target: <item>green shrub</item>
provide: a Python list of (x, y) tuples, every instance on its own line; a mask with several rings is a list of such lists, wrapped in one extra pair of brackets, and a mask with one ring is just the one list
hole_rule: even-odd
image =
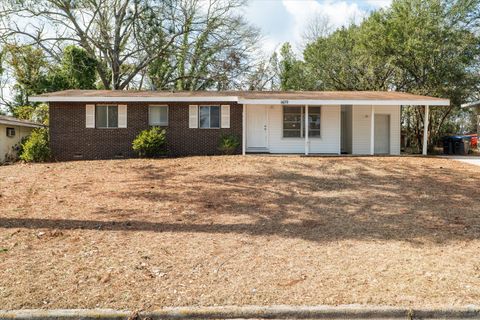
[(158, 127), (152, 127), (152, 128), (142, 131), (134, 140), (132, 144), (133, 149), (139, 156), (144, 157), (156, 157), (165, 154), (166, 136), (166, 130)]
[(22, 145), (21, 150), (20, 159), (29, 162), (43, 162), (49, 160), (50, 155), (48, 128), (41, 128), (39, 129), (34, 129), (30, 135)]
[(235, 152), (240, 145), (240, 143), (239, 138), (235, 135), (231, 134), (227, 134), (222, 136), (220, 141), (219, 150), (224, 154), (230, 155), (235, 153)]

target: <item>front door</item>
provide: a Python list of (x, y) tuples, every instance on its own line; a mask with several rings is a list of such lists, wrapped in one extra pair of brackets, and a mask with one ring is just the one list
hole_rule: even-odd
[(390, 154), (390, 115), (377, 114), (375, 115), (374, 132), (374, 154)]
[(248, 105), (246, 109), (247, 109), (247, 148), (251, 150), (258, 150), (267, 149), (267, 110), (266, 106), (262, 105)]

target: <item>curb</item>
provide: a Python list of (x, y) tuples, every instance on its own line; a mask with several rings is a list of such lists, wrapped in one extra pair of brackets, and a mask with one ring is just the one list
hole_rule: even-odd
[(356, 306), (340, 306), (336, 307), (326, 306), (247, 306), (238, 307), (234, 306), (218, 307), (189, 307), (165, 308), (157, 311), (143, 312), (122, 311), (110, 309), (67, 309), (45, 310), (38, 309), (26, 310), (0, 310), (0, 319), (46, 320), (61, 319), (69, 320), (76, 319), (92, 320), (96, 319), (109, 320), (139, 320), (146, 319), (150, 320), (165, 319), (333, 319), (454, 319), (480, 319), (480, 307), (433, 309), (416, 309), (385, 307), (364, 307)]

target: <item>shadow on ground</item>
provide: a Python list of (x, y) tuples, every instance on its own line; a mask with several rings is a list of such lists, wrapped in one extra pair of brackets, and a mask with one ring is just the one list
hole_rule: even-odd
[[(75, 213), (70, 217), (54, 218), (0, 217), (0, 227), (11, 228), (84, 229), (106, 231), (134, 231), (187, 233), (238, 234), (278, 236), (288, 238), (299, 238), (311, 241), (366, 240), (395, 240), (415, 243), (430, 242), (442, 243), (450, 241), (478, 239), (480, 234), (480, 192), (474, 170), (444, 168), (442, 160), (422, 159), (423, 166), (419, 166), (417, 159), (397, 161), (393, 158), (377, 159), (368, 158), (307, 160), (299, 158), (291, 159), (282, 167), (278, 167), (279, 159), (260, 158), (262, 162), (248, 163), (252, 168), (238, 172), (228, 167), (220, 167), (214, 172), (207, 172), (187, 163), (168, 171), (161, 162), (138, 167), (134, 169), (135, 178), (125, 180), (129, 187), (121, 190), (98, 195), (97, 202), (111, 197), (131, 205), (112, 211), (105, 209), (87, 214), (87, 218), (75, 219)], [(175, 209), (172, 214), (153, 213), (153, 207), (160, 203), (170, 203)], [(92, 198), (95, 191), (91, 186)]]

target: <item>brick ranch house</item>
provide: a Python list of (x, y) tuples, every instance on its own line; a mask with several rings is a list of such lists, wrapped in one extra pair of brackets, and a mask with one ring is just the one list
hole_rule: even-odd
[(385, 154), (400, 155), (400, 113), (402, 105), (424, 106), (426, 119), (428, 119), (428, 106), (448, 106), (450, 100), (396, 92), (297, 92), (211, 91), (189, 92), (144, 91), (71, 90), (66, 90), (33, 97), (29, 101), (49, 103), (51, 150), (57, 160), (90, 159), (102, 159), (134, 156), (131, 143), (140, 131), (153, 126), (165, 127), (167, 131), (167, 146), (170, 154), (175, 156), (219, 154), (218, 146), (222, 135), (231, 134), (238, 136), (242, 143), (237, 153), (242, 154), (253, 152), (313, 154), (353, 154), (364, 155)]

